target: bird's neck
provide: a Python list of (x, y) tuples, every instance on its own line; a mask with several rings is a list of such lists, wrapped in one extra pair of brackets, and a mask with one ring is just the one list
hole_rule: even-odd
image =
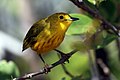
[(59, 27), (61, 31), (66, 32), (70, 24), (68, 24), (60, 23), (59, 25), (61, 26)]

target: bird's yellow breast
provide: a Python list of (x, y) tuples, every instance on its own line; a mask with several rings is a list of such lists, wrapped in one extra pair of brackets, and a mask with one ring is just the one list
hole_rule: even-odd
[(51, 31), (50, 29), (46, 29), (40, 34), (39, 35), (37, 39), (37, 41), (32, 48), (34, 50), (38, 52), (39, 53), (43, 53), (47, 52), (56, 48), (60, 45), (64, 38), (66, 30), (67, 30), (70, 24), (71, 23), (67, 23), (67, 24), (61, 22), (61, 23), (58, 24), (60, 25), (56, 25), (58, 28)]
[(56, 48), (60, 45), (64, 38), (64, 35), (56, 34), (55, 34), (51, 36), (47, 36), (49, 37), (45, 39), (43, 38), (39, 39), (34, 45), (32, 48), (34, 50), (41, 54), (42, 53), (43, 53), (47, 52)]

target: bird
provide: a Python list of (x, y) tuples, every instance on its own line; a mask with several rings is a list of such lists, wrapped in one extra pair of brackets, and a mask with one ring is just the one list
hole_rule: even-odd
[(55, 50), (59, 52), (56, 48), (61, 44), (64, 39), (65, 35), (66, 32), (69, 27), (72, 23), (74, 21), (79, 20), (79, 18), (71, 17), (68, 13), (60, 12), (59, 13), (55, 13), (47, 17), (37, 21), (37, 22), (32, 25), (32, 26), (28, 31), (23, 41), (23, 46), (22, 51), (23, 51), (29, 48), (29, 47), (38, 54), (41, 59), (45, 65), (45, 62), (41, 55), (42, 54), (46, 53), (52, 50)]

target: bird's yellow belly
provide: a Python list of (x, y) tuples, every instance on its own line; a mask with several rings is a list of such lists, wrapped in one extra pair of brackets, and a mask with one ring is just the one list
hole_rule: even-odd
[(32, 48), (34, 50), (41, 54), (52, 50), (56, 48), (60, 45), (63, 40), (64, 36), (56, 35), (52, 37), (45, 40), (46, 39), (39, 40), (36, 42)]

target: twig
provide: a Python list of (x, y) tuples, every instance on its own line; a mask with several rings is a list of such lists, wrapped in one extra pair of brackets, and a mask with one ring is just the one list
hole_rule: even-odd
[[(50, 70), (60, 64), (62, 64), (70, 58), (73, 54), (77, 52), (77, 50), (74, 50), (72, 51), (67, 54), (66, 55), (65, 57), (61, 57), (60, 60), (59, 60), (56, 62), (52, 64), (47, 66), (48, 67), (43, 68), (38, 72), (30, 73), (18, 78), (14, 78), (13, 80), (24, 80), (33, 78), (33, 77), (41, 74), (45, 74), (49, 72), (50, 72)], [(47, 68), (47, 69), (46, 70), (46, 68)]]
[(62, 67), (65, 73), (72, 78), (74, 77), (66, 68), (64, 65), (65, 64), (61, 64)]
[(119, 31), (116, 27), (116, 26), (113, 25), (106, 20), (99, 14), (97, 10), (94, 10), (89, 7), (85, 4), (83, 0), (69, 0), (72, 2), (78, 7), (84, 10), (94, 17), (102, 21), (102, 23), (106, 25), (109, 30), (110, 27), (111, 31), (112, 29), (114, 33), (120, 37), (120, 35)]

